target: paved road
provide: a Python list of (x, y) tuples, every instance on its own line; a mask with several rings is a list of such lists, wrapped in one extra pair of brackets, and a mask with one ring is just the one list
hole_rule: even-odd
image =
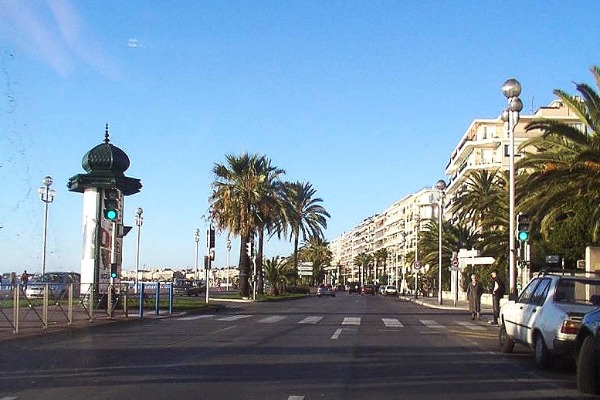
[(549, 372), (534, 368), (531, 353), (520, 347), (515, 354), (507, 355), (497, 353), (497, 328), (470, 320), (464, 311), (434, 309), (392, 298), (341, 294), (333, 298), (312, 298), (278, 303), (249, 303), (232, 305), (224, 312), (112, 324), (78, 332), (60, 333), (1, 343), (0, 362), (3, 372), (0, 378), (0, 400), (17, 399), (211, 399), (279, 399), (283, 400), (322, 399), (570, 399), (581, 398), (575, 388), (573, 367), (558, 362)]

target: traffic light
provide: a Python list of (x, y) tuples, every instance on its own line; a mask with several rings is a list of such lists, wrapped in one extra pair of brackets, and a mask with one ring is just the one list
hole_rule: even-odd
[(248, 257), (252, 257), (254, 254), (254, 249), (253, 242), (247, 242), (246, 245), (246, 252), (248, 256)]
[(116, 189), (105, 189), (104, 194), (104, 217), (109, 220), (114, 221), (118, 219), (119, 213), (119, 191)]
[(110, 276), (113, 280), (114, 279), (118, 278), (118, 264), (116, 263), (111, 263), (110, 268)]
[(214, 249), (215, 247), (215, 230), (211, 225), (208, 230), (208, 248), (210, 249)]
[(529, 218), (527, 214), (521, 212), (517, 214), (517, 237), (519, 241), (524, 242), (528, 240), (529, 238), (529, 229), (530, 225), (529, 222)]

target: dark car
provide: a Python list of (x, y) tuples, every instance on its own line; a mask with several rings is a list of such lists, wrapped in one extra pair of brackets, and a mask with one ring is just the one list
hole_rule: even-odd
[(194, 280), (179, 280), (174, 283), (173, 287), (173, 291), (174, 295), (187, 296), (198, 296), (204, 291), (205, 287), (204, 283), (202, 281)]
[(348, 293), (350, 294), (354, 292), (355, 293), (360, 293), (360, 285), (357, 283), (349, 283), (348, 286)]
[(581, 392), (589, 394), (600, 394), (600, 378), (599, 374), (600, 360), (600, 345), (599, 341), (600, 337), (598, 334), (600, 330), (600, 307), (594, 311), (590, 312), (584, 316), (576, 340), (577, 368), (576, 378), (578, 387)]
[(375, 294), (375, 287), (372, 285), (364, 285), (362, 289), (362, 294), (376, 295)]

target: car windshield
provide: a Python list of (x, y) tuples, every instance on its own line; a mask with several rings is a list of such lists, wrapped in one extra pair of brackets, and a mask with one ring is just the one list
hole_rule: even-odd
[(592, 305), (600, 305), (600, 280), (580, 279), (560, 279), (557, 285), (554, 297), (555, 302), (568, 303), (576, 303)]

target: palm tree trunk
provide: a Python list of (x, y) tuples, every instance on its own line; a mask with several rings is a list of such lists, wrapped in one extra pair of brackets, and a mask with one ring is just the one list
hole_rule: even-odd
[(242, 297), (249, 297), (250, 293), (249, 276), (251, 260), (247, 253), (246, 244), (249, 240), (249, 235), (247, 234), (241, 236), (240, 245), (239, 268), (239, 292)]
[(257, 269), (256, 267), (258, 277), (257, 286), (257, 294), (264, 294), (264, 284), (263, 267), (262, 269), (263, 262), (263, 258), (264, 236), (264, 229), (260, 229), (258, 237), (258, 248), (257, 255), (255, 261), (257, 265)]

